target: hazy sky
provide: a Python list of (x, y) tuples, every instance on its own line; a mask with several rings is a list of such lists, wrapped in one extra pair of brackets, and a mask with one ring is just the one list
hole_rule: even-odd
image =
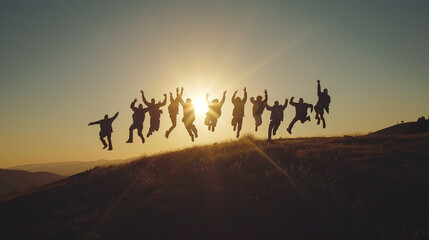
[[(209, 132), (203, 124), (204, 113), (198, 112), (196, 123), (200, 136), (194, 144), (204, 144), (234, 138), (235, 134), (230, 126), (232, 107), (230, 99), (235, 89), (241, 97), (244, 85), (248, 88), (249, 97), (261, 94), (267, 88), (269, 95), (269, 104), (295, 96), (313, 104), (317, 101), (316, 80), (322, 79), (322, 88), (328, 88), (332, 99), (330, 114), (326, 116), (327, 128), (323, 129), (313, 121), (305, 124), (297, 123), (291, 136), (285, 130), (294, 115), (294, 107), (288, 106), (277, 137), (326, 136), (368, 132), (383, 128), (401, 121), (415, 121), (419, 116), (429, 116), (428, 98), (429, 92), (429, 1), (192, 1), (1, 1), (0, 7), (0, 168), (31, 163), (126, 158), (193, 146), (181, 121), (182, 113), (180, 109), (178, 125), (167, 140), (163, 135), (170, 125), (166, 106), (162, 115), (160, 131), (151, 136), (143, 146), (135, 137), (135, 144), (126, 144), (131, 118), (130, 102), (136, 97), (141, 104), (140, 89), (144, 90), (149, 98), (162, 100), (163, 94), (183, 85), (185, 98), (201, 99), (208, 91), (212, 97), (220, 97), (224, 90), (228, 91), (226, 103), (215, 133)], [(99, 126), (87, 126), (89, 122), (99, 120), (106, 114), (112, 115), (117, 111), (121, 112), (114, 124), (113, 142), (114, 152), (104, 151), (98, 139)], [(251, 104), (247, 102), (243, 133), (254, 131), (254, 121), (251, 115)], [(266, 137), (270, 113), (264, 112), (263, 125), (255, 136)], [(144, 134), (148, 131), (149, 116), (144, 124)]]

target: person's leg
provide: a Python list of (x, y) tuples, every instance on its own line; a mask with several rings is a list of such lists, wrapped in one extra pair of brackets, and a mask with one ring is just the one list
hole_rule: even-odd
[(274, 126), (274, 122), (272, 119), (269, 124), (268, 135), (268, 141), (272, 141), (271, 140), (272, 131)]
[(237, 125), (237, 121), (235, 117), (233, 117), (231, 121), (231, 125), (233, 126), (233, 131), (236, 131)]
[(145, 139), (142, 132), (143, 130), (143, 124), (140, 124), (142, 125), (137, 128), (139, 138), (140, 137), (142, 141), (142, 143), (145, 143)]
[(321, 119), (323, 124), (323, 128), (326, 128), (326, 124), (323, 114), (319, 116), (321, 116)]
[(177, 122), (177, 115), (173, 114), (170, 114), (170, 118), (172, 123), (172, 125), (169, 129), (169, 130), (166, 131), (165, 136), (167, 139), (169, 136), (169, 135), (176, 126)]
[(273, 129), (273, 135), (275, 136), (278, 129), (280, 125), (280, 121), (275, 121)]
[(287, 127), (287, 131), (291, 134), (293, 133), (291, 131), (293, 127), (296, 122), (297, 120), (298, 122), (298, 118), (299, 117), (295, 116), (291, 123), (290, 122), (288, 129)]
[(108, 146), (105, 140), (103, 139), (105, 138), (100, 136), (100, 141), (101, 141), (103, 145), (103, 149), (104, 149)]
[(236, 137), (238, 138), (240, 136), (240, 132), (242, 128), (242, 126), (243, 118), (239, 118), (238, 120), (237, 118), (237, 133)]
[(262, 123), (262, 116), (260, 115), (254, 115), (255, 121), (255, 130), (256, 132), (258, 128)]
[(135, 124), (133, 123), (129, 128), (129, 137), (127, 141), (125, 142), (128, 143), (132, 143), (133, 141), (133, 131), (135, 128)]
[(160, 118), (155, 118), (154, 123), (154, 131), (158, 131), (160, 126)]
[(113, 148), (111, 138), (111, 134), (108, 134), (107, 137), (109, 146), (108, 150), (113, 150)]

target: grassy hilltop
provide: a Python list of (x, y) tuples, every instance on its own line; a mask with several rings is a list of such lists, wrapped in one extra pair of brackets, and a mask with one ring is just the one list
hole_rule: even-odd
[(278, 140), (271, 143), (247, 137), (234, 141), (187, 149), (140, 159), (126, 164), (96, 168), (76, 175), (0, 204), (0, 239), (231, 239), (398, 239), (427, 239), (429, 235), (429, 134), (418, 135), (374, 136), (328, 138), (311, 138)]

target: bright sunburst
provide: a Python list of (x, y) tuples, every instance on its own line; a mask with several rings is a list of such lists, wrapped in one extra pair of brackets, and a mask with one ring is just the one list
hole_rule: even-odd
[(193, 103), (195, 109), (195, 113), (198, 115), (201, 115), (206, 113), (208, 109), (206, 102), (204, 97), (199, 96), (194, 99), (192, 99), (192, 103)]

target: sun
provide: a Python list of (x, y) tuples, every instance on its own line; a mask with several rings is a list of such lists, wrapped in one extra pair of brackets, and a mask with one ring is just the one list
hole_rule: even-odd
[(200, 115), (204, 114), (208, 111), (208, 107), (206, 103), (205, 98), (200, 96), (201, 97), (197, 97), (194, 99), (192, 99), (192, 102), (194, 106), (195, 112), (196, 114)]

